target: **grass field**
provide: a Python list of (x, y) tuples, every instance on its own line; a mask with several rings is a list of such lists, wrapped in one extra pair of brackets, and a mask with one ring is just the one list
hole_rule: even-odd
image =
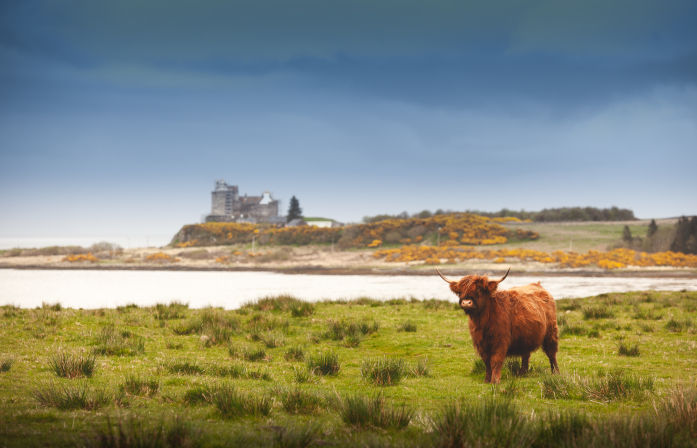
[[(539, 234), (539, 239), (531, 241), (513, 241), (495, 247), (518, 247), (550, 252), (557, 250), (567, 251), (571, 250), (582, 253), (592, 250), (605, 251), (622, 242), (622, 238), (624, 226), (628, 225), (633, 236), (638, 237), (646, 237), (648, 221), (637, 221), (635, 222), (565, 222), (505, 224), (506, 228), (522, 228), (533, 231)], [(669, 226), (674, 225), (674, 220), (663, 220), (658, 222), (658, 226)]]
[(404, 300), (308, 303), (287, 297), (269, 298), (233, 311), (212, 308), (195, 310), (180, 304), (93, 310), (65, 309), (56, 304), (29, 310), (6, 306), (0, 308), (0, 446), (339, 446), (693, 446), (697, 432), (697, 292), (641, 292), (558, 301), (561, 375), (549, 375), (546, 357), (538, 351), (531, 358), (531, 373), (517, 377), (518, 360), (510, 359), (499, 386), (484, 384), (483, 366), (473, 352), (465, 315), (449, 302)]

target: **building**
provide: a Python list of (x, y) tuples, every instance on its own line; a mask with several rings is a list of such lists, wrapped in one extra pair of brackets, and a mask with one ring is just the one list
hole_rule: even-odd
[(239, 189), (237, 185), (229, 185), (223, 180), (217, 180), (215, 183), (215, 188), (211, 195), (211, 213), (205, 217), (205, 222), (245, 222), (258, 223), (262, 222), (279, 223), (284, 223), (285, 219), (279, 215), (279, 201), (272, 198), (271, 193), (266, 191), (260, 196), (239, 196)]

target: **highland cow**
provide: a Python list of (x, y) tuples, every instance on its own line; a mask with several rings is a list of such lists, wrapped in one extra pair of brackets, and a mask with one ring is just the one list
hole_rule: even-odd
[(450, 289), (459, 297), (459, 305), (469, 317), (469, 327), (474, 346), (484, 362), (486, 367), (485, 382), (498, 383), (505, 358), (509, 356), (521, 356), (521, 374), (528, 371), (530, 353), (541, 347), (547, 356), (553, 373), (559, 371), (556, 359), (558, 344), (558, 329), (556, 319), (556, 309), (554, 300), (539, 282), (502, 291), (497, 290), (498, 286), (507, 276), (511, 269), (499, 280), (489, 280), (487, 276), (472, 275), (466, 276), (457, 281), (448, 280), (436, 269), (441, 278), (450, 284)]

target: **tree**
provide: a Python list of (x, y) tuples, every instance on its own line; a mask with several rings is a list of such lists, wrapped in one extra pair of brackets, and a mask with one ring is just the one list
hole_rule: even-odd
[(623, 237), (622, 237), (625, 242), (631, 243), (633, 240), (633, 238), (630, 230), (628, 226), (626, 225), (625, 224), (623, 231)]
[(657, 223), (656, 225), (655, 219), (652, 219), (649, 225), (648, 224), (647, 237), (651, 237), (657, 232), (658, 228)]
[(302, 209), (300, 208), (299, 201), (295, 196), (292, 196), (289, 207), (287, 217), (287, 222), (294, 220), (292, 219), (302, 218)]

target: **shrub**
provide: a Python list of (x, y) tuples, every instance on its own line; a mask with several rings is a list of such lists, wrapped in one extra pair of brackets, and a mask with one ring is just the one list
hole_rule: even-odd
[(53, 407), (63, 410), (82, 409), (93, 410), (105, 405), (112, 401), (114, 398), (102, 390), (90, 389), (86, 383), (82, 382), (76, 384), (63, 384), (53, 383), (44, 385), (42, 388), (34, 391), (33, 396), (42, 406)]
[(325, 375), (337, 375), (340, 369), (340, 365), (338, 357), (336, 353), (330, 351), (328, 352), (319, 353), (311, 356), (307, 359), (307, 369), (314, 374)]
[(60, 377), (70, 378), (85, 377), (91, 377), (94, 372), (96, 359), (93, 354), (85, 356), (63, 352), (60, 352), (50, 358), (50, 366), (56, 375)]
[(618, 355), (623, 356), (635, 357), (640, 355), (640, 351), (638, 345), (638, 344), (629, 345), (621, 342), (618, 347)]
[(120, 387), (122, 391), (131, 395), (141, 396), (145, 396), (149, 397), (157, 394), (160, 385), (158, 380), (153, 378), (147, 379), (133, 375), (129, 375)]
[(304, 391), (296, 388), (291, 390), (284, 390), (281, 394), (281, 401), (283, 409), (288, 413), (297, 414), (311, 414), (316, 412), (322, 408), (324, 400), (318, 393)]
[(371, 427), (402, 429), (409, 425), (414, 415), (414, 411), (404, 406), (398, 408), (387, 406), (384, 397), (380, 394), (373, 397), (366, 397), (354, 395), (345, 397), (341, 402), (340, 411), (341, 417), (344, 422), (351, 425), (364, 428)]
[(361, 374), (364, 379), (376, 385), (383, 386), (394, 385), (400, 382), (406, 371), (405, 364), (402, 359), (384, 358), (366, 360), (362, 363), (361, 370)]

